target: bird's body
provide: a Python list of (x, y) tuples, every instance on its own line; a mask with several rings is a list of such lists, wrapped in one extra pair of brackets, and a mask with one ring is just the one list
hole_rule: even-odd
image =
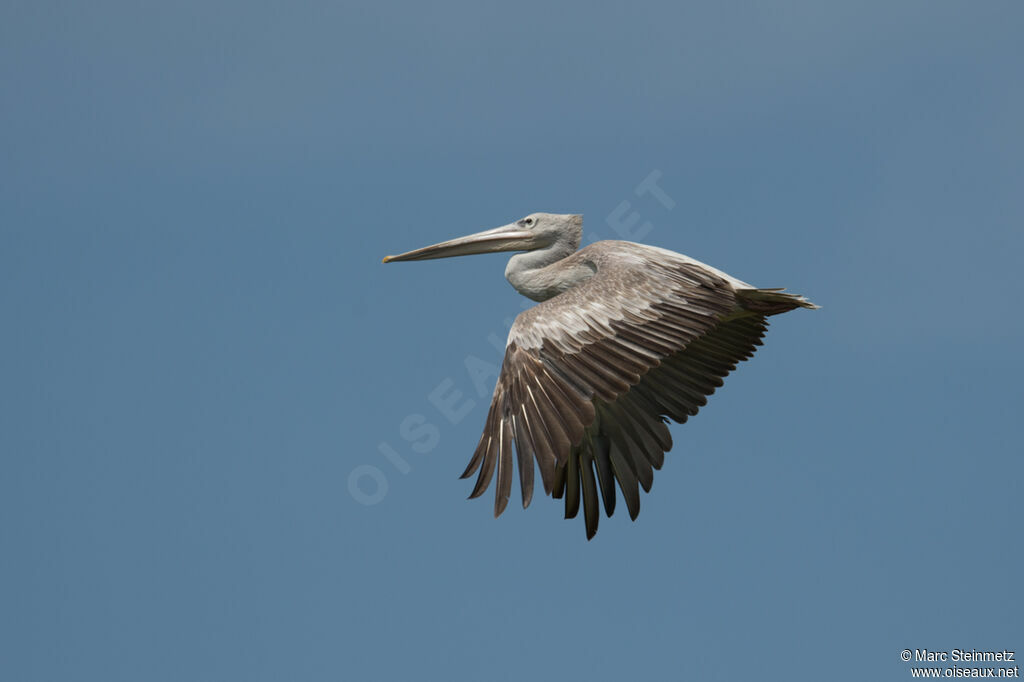
[(639, 514), (639, 488), (650, 491), (654, 470), (659, 469), (672, 443), (666, 419), (682, 423), (696, 412), (738, 362), (752, 356), (767, 327), (767, 316), (801, 307), (816, 308), (804, 298), (774, 289), (758, 289), (696, 260), (664, 249), (622, 241), (601, 241), (577, 251), (582, 229), (580, 216), (534, 214), (508, 226), (384, 260), (415, 260), (486, 251), (530, 249), (511, 258), (505, 276), (520, 293), (540, 303), (518, 315), (510, 331), (504, 359), (483, 434), (463, 477), (478, 475), (471, 497), (479, 496), (496, 480), (495, 515), (503, 513), (511, 494), (515, 460), (525, 508), (533, 498), (535, 461), (546, 493), (565, 500), (566, 518), (576, 517), (582, 505), (589, 539), (597, 530), (601, 500), (609, 517), (616, 506), (616, 481), (632, 518)]

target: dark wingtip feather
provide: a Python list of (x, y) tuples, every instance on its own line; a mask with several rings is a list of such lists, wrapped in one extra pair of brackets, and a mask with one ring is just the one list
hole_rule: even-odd
[(513, 441), (512, 428), (509, 420), (502, 418), (499, 427), (499, 436), (497, 451), (497, 475), (494, 513), (495, 519), (505, 510), (510, 499), (513, 474)]
[(600, 514), (600, 504), (595, 476), (590, 458), (580, 462), (581, 483), (585, 524), (588, 540), (596, 533), (599, 524)]
[(615, 483), (610, 458), (610, 444), (607, 436), (599, 435), (593, 439), (593, 458), (596, 465), (597, 480), (601, 494), (606, 515), (610, 517), (614, 514), (616, 503)]
[(579, 456), (574, 452), (570, 457), (564, 469), (565, 518), (568, 519), (574, 518), (578, 515), (581, 497), (580, 488), (581, 484), (579, 470)]
[(461, 479), (466, 479), (473, 475), (479, 467), (483, 457), (483, 449), (484, 443), (482, 442), (477, 448), (463, 473), (458, 477)]
[(487, 450), (488, 454), (483, 457), (483, 465), (480, 470), (475, 487), (470, 496), (470, 499), (480, 496), (489, 486), (496, 467), (497, 454), (496, 451), (496, 444), (493, 438), (488, 441)]

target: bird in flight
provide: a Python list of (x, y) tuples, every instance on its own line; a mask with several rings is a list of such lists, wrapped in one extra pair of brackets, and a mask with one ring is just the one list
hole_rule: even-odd
[(423, 260), (495, 252), (518, 252), (508, 263), (504, 276), (519, 293), (539, 303), (518, 315), (509, 333), (503, 362), (482, 435), (462, 478), (478, 475), (470, 498), (479, 497), (495, 480), (495, 518), (504, 511), (510, 498), (516, 461), (524, 509), (533, 499), (535, 464), (545, 493), (564, 500), (566, 518), (575, 518), (582, 507), (588, 541), (597, 533), (601, 504), (609, 517), (616, 508), (616, 482), (631, 518), (638, 518), (641, 488), (648, 493), (672, 443), (667, 420), (682, 423), (695, 414), (738, 363), (751, 357), (767, 329), (767, 317), (799, 308), (818, 308), (804, 297), (775, 289), (759, 289), (687, 256), (655, 247), (625, 241), (600, 241), (581, 249), (582, 215), (534, 213), (508, 225), (385, 258), (383, 262)]

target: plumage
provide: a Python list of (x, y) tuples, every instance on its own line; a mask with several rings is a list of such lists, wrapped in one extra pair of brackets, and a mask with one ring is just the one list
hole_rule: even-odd
[(511, 259), (505, 276), (522, 293), (540, 302), (517, 317), (510, 330), (503, 363), (481, 438), (462, 477), (479, 473), (470, 497), (479, 497), (495, 478), (495, 516), (501, 515), (510, 499), (514, 467), (518, 469), (523, 507), (532, 502), (535, 461), (546, 493), (564, 500), (566, 518), (576, 517), (582, 504), (588, 540), (597, 532), (601, 504), (609, 517), (615, 512), (617, 486), (632, 520), (639, 514), (641, 487), (647, 493), (673, 442), (665, 421), (684, 422), (696, 413), (739, 362), (751, 358), (767, 329), (767, 316), (801, 307), (816, 308), (804, 298), (775, 289), (758, 289), (697, 261), (663, 249), (619, 241), (599, 242), (577, 251), (581, 229), (579, 216), (534, 214), (508, 226), (387, 259), (413, 260), (492, 250), (526, 250)]

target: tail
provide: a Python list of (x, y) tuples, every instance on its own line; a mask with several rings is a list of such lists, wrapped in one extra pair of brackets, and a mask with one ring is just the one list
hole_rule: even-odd
[(819, 307), (800, 295), (784, 293), (784, 289), (778, 288), (776, 289), (738, 289), (736, 294), (740, 304), (744, 309), (764, 315), (774, 315), (790, 311), (800, 307), (810, 309), (818, 309)]

